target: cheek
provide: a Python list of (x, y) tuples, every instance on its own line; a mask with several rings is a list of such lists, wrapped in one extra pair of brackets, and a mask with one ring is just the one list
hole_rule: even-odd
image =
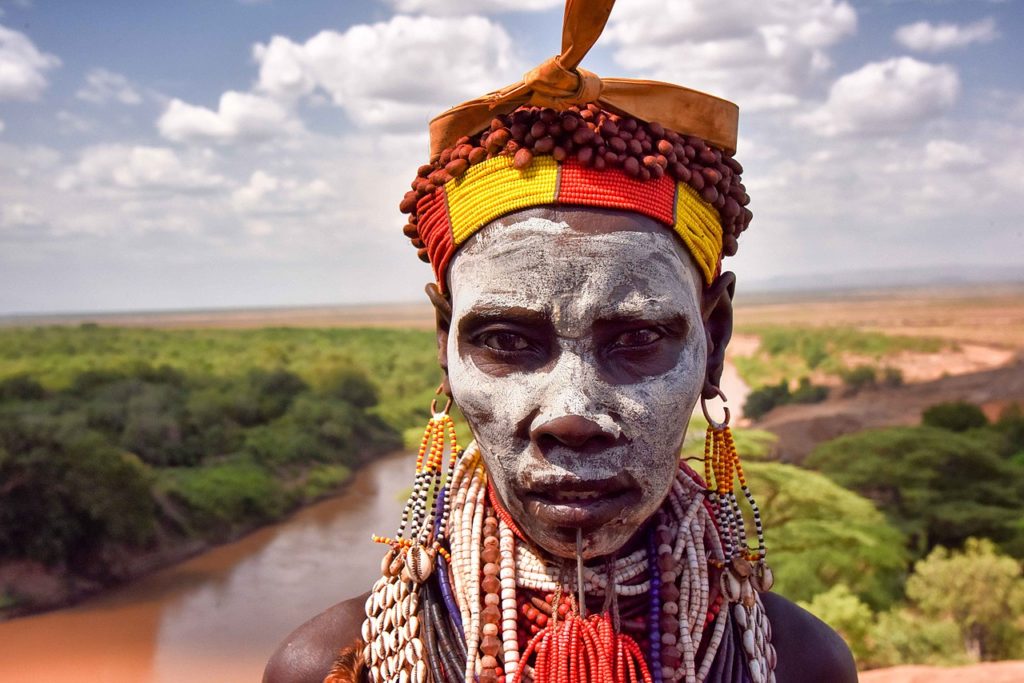
[(623, 386), (619, 403), (619, 412), (625, 428), (635, 446), (630, 467), (639, 480), (652, 483), (662, 480), (665, 471), (674, 469), (692, 410), (703, 384), (706, 364), (706, 351), (702, 337), (691, 335), (674, 368), (665, 374), (631, 385)]
[(506, 452), (513, 449), (518, 425), (524, 422), (534, 409), (533, 402), (536, 398), (537, 388), (531, 383), (529, 375), (522, 373), (508, 376), (496, 377), (480, 370), (468, 356), (459, 353), (457, 340), (449, 340), (449, 381), (454, 399), (468, 421), (475, 436), (484, 448), (484, 452)]

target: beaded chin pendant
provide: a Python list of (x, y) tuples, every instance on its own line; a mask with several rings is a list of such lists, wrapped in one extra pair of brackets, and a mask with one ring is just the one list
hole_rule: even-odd
[[(722, 423), (714, 421), (709, 414), (703, 396), (701, 406), (708, 424), (704, 451), (705, 473), (709, 496), (722, 540), (725, 559), (720, 581), (721, 593), (731, 606), (732, 615), (742, 630), (742, 644), (753, 683), (774, 683), (776, 655), (771, 639), (771, 626), (758, 595), (771, 589), (774, 581), (772, 571), (765, 561), (766, 549), (760, 512), (747, 483), (729, 425), (730, 413), (728, 407), (724, 408), (725, 417)], [(746, 525), (735, 489), (736, 479), (749, 506), (755, 528), (757, 547), (752, 549), (748, 546)], [(719, 390), (718, 395), (725, 401), (725, 395)]]
[(443, 461), (447, 438), (450, 460), (448, 477), (461, 452), (457, 442), (454, 423), (449, 414), (451, 398), (442, 411), (438, 411), (435, 398), (431, 405), (432, 416), (426, 427), (418, 453), (412, 492), (404, 508), (398, 530), (394, 537), (372, 536), (373, 541), (391, 546), (381, 563), (381, 577), (374, 585), (365, 606), (366, 618), (362, 626), (362, 636), (365, 643), (364, 656), (372, 683), (406, 682), (411, 683), (427, 683), (428, 675), (420, 629), (421, 588), (434, 570), (438, 553), (447, 556), (444, 546), (446, 514), (437, 510), (437, 500), (443, 484)]

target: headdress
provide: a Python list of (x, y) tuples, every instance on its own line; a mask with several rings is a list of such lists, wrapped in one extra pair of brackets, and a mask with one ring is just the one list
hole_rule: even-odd
[(547, 205), (588, 206), (626, 210), (646, 215), (674, 231), (682, 240), (709, 284), (719, 271), (722, 256), (736, 253), (737, 236), (750, 225), (749, 197), (740, 179), (743, 167), (732, 157), (736, 147), (738, 108), (730, 102), (687, 88), (649, 80), (603, 79), (577, 66), (603, 30), (615, 0), (567, 0), (563, 26), (562, 52), (525, 74), (522, 81), (457, 106), (434, 118), (430, 125), (430, 163), (421, 166), (400, 208), (411, 216), (404, 230), (424, 260), (431, 264), (440, 287), (444, 290), (448, 264), (459, 247), (480, 228), (503, 215), (519, 209)]

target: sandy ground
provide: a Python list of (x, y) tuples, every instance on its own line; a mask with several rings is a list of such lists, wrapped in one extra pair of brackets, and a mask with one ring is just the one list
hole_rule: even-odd
[(859, 675), (860, 683), (1024, 683), (1024, 661), (1007, 661), (979, 664), (971, 666), (948, 668), (917, 666), (903, 666), (864, 672)]
[(971, 343), (1024, 351), (1024, 284), (981, 287), (910, 289), (871, 292), (850, 292), (818, 295), (740, 294), (735, 307), (735, 317), (739, 325), (790, 324), (817, 326), (847, 325), (893, 334), (937, 337), (959, 343)]

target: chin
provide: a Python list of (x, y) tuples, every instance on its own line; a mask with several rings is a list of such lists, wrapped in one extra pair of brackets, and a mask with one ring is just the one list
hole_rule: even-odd
[[(589, 529), (583, 529), (582, 539), (583, 543), (583, 559), (588, 560), (599, 557), (612, 555), (628, 544), (642, 526), (645, 519), (629, 519), (609, 522), (601, 526)], [(562, 558), (575, 560), (577, 556), (577, 527), (551, 526), (537, 524), (535, 519), (531, 519), (528, 523), (520, 525), (522, 531), (532, 542), (551, 555)]]

